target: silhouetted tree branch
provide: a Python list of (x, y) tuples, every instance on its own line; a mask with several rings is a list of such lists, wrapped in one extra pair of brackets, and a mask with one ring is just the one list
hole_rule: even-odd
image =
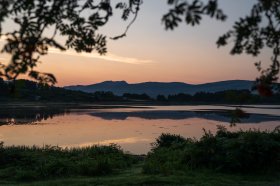
[[(32, 70), (40, 61), (40, 57), (48, 54), (49, 48), (53, 47), (62, 51), (69, 49), (73, 49), (77, 52), (91, 52), (95, 49), (101, 56), (107, 53), (106, 43), (106, 36), (102, 34), (97, 33), (98, 29), (106, 24), (113, 13), (112, 4), (110, 0), (100, 0), (98, 1), (90, 0), (23, 0), (19, 1), (15, 0), (0, 0), (0, 36), (6, 36), (6, 43), (1, 52), (11, 54), (11, 59), (9, 65), (0, 64), (0, 76), (4, 76), (9, 80), (15, 80), (21, 74), (27, 74), (32, 78), (44, 84), (55, 84), (56, 80), (53, 74), (36, 72)], [(142, 0), (130, 0), (126, 1), (119, 1), (115, 8), (123, 11), (122, 19), (126, 21), (131, 14), (135, 16), (122, 35), (112, 38), (117, 39), (125, 36), (129, 28), (133, 23), (136, 20)], [(12, 20), (19, 28), (11, 32), (2, 33), (2, 23), (8, 20)], [(55, 40), (58, 34), (67, 38), (64, 44), (59, 43)], [(47, 38), (43, 33), (54, 27), (53, 35)]]
[(134, 0), (130, 1), (128, 2), (130, 3), (118, 3), (116, 6), (117, 9), (119, 9), (123, 10), (122, 18), (123, 20), (127, 20), (130, 14), (134, 14), (134, 16), (132, 20), (128, 25), (125, 30), (123, 34), (113, 37), (111, 37), (112, 40), (116, 40), (122, 38), (126, 36), (128, 31), (133, 24), (136, 20), (138, 15), (139, 9), (140, 11), (140, 6), (143, 2), (143, 0)]

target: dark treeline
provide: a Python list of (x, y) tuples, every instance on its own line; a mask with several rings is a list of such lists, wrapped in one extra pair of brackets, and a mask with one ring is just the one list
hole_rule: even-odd
[(273, 104), (280, 103), (280, 95), (279, 93), (275, 93), (275, 94), (269, 97), (264, 97), (260, 96), (257, 94), (255, 94), (248, 90), (225, 90), (227, 91), (222, 91), (213, 93), (205, 92), (199, 92), (193, 95), (185, 94), (182, 93), (174, 95), (170, 95), (166, 97), (162, 95), (158, 95), (157, 97), (157, 101), (166, 102), (174, 102), (193, 103), (219, 103), (240, 104), (249, 104), (262, 103), (266, 103)]
[(218, 104), (220, 103), (223, 104), (280, 104), (280, 93), (276, 93), (272, 96), (268, 97), (262, 97), (257, 94), (255, 94), (248, 90), (230, 90), (217, 92), (213, 93), (203, 92), (199, 92), (193, 95), (182, 93), (174, 95), (165, 96), (163, 95), (159, 95), (155, 98), (152, 97), (144, 93), (142, 94), (136, 94), (126, 93), (121, 96), (114, 95), (112, 92), (107, 92), (101, 91), (93, 93), (88, 93), (80, 91), (76, 91), (68, 90), (63, 88), (46, 86), (32, 81), (26, 80), (17, 80), (15, 83), (15, 92), (11, 93), (12, 83), (4, 81), (0, 77), (0, 101), (9, 101), (13, 100), (18, 101), (38, 101), (81, 102), (115, 102), (119, 101), (126, 102), (153, 102), (165, 104), (179, 103), (186, 104), (214, 104), (212, 103)]
[(11, 93), (12, 83), (6, 82), (0, 78), (0, 101), (38, 101), (71, 102), (84, 102), (107, 101), (117, 101), (121, 98), (117, 96), (110, 92), (97, 92), (92, 94), (79, 91), (75, 91), (69, 90), (62, 88), (56, 87), (52, 87), (45, 85), (39, 84), (35, 82), (27, 80), (16, 80), (15, 85), (15, 92)]
[(153, 101), (155, 100), (148, 95), (144, 93), (142, 94), (134, 94), (126, 93), (124, 94), (123, 94), (122, 98), (126, 100), (133, 100), (138, 101), (136, 100), (143, 101)]

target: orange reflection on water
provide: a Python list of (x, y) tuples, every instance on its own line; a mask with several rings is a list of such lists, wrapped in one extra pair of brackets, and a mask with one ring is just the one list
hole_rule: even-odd
[(99, 144), (100, 145), (106, 145), (111, 143), (115, 143), (121, 146), (126, 151), (137, 154), (147, 153), (151, 147), (151, 143), (162, 133), (166, 133), (179, 134), (185, 137), (200, 138), (203, 134), (203, 128), (215, 132), (217, 125), (224, 125), (232, 131), (241, 129), (245, 130), (258, 127), (260, 130), (273, 129), (280, 123), (274, 122), (264, 122), (260, 124), (238, 124), (235, 128), (230, 128), (228, 123), (221, 122), (198, 118), (193, 118), (177, 120), (167, 119), (144, 119), (133, 117), (129, 117), (124, 120), (105, 120), (98, 117), (92, 116), (85, 114), (71, 114), (69, 115), (59, 116), (38, 122), (38, 125), (8, 125), (0, 126), (0, 141), (4, 141), (5, 145), (26, 145), (30, 146), (35, 145), (39, 146), (48, 145), (57, 145), (63, 147), (82, 147)]

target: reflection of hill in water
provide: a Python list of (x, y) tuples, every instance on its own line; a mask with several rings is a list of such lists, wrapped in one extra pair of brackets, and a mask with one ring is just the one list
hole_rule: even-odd
[[(23, 107), (25, 106), (0, 108), (0, 125), (14, 125), (35, 124), (38, 122), (62, 115), (73, 113), (78, 113), (90, 115), (94, 117), (98, 117), (105, 120), (125, 120), (130, 117), (152, 120), (162, 119), (179, 120), (195, 118), (199, 118), (209, 120), (221, 122), (231, 123), (234, 118), (232, 114), (229, 110), (201, 110), (191, 111), (161, 110), (133, 111), (129, 112), (125, 111), (113, 112), (105, 111), (106, 109), (119, 108), (137, 108), (139, 107), (123, 106), (91, 106), (83, 105), (81, 106), (37, 106)], [(280, 121), (280, 116), (269, 115), (261, 114), (244, 114), (243, 116), (237, 119), (242, 123), (259, 123), (269, 121)], [(144, 107), (140, 107), (138, 108), (144, 109)]]
[(36, 106), (30, 105), (26, 104), (28, 105), (7, 105), (4, 107), (0, 107), (0, 126), (3, 125), (17, 125), (32, 124), (58, 116), (67, 114), (74, 113), (86, 113), (90, 110), (95, 109), (104, 109), (125, 108), (143, 108), (145, 107), (130, 106), (116, 105), (110, 106), (112, 105), (80, 105), (70, 104), (62, 105), (64, 104), (50, 105), (44, 105)]
[[(232, 121), (232, 115), (229, 111), (225, 110), (209, 110), (205, 111), (206, 110), (202, 111), (149, 111), (127, 112), (102, 112), (90, 113), (91, 116), (93, 116), (101, 118), (105, 120), (125, 120), (129, 117), (134, 117), (138, 118), (155, 120), (158, 119), (163, 119), (180, 120), (185, 119), (198, 118), (228, 123)], [(246, 115), (240, 118), (239, 117), (241, 123), (257, 123), (269, 121), (280, 121), (280, 116), (267, 115), (263, 114), (246, 114)]]
[(28, 107), (24, 108), (10, 108), (0, 109), (0, 125), (16, 125), (27, 124), (31, 124), (52, 118), (56, 116), (63, 115), (69, 113), (69, 110), (64, 108), (50, 107)]

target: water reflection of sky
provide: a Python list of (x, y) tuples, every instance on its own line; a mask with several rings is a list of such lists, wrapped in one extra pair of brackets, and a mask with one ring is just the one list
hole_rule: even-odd
[[(241, 118), (241, 123), (234, 127), (229, 126), (230, 117), (228, 109), (232, 111), (236, 107), (214, 106), (166, 106), (143, 108), (139, 107), (135, 108), (127, 108), (94, 107), (89, 106), (85, 107), (56, 107), (25, 107), (1, 108), (0, 111), (0, 140), (4, 141), (5, 145), (37, 145), (41, 146), (45, 144), (58, 145), (64, 147), (68, 147), (85, 146), (97, 144), (104, 145), (104, 144), (117, 143), (125, 150), (135, 153), (145, 153), (149, 150), (151, 142), (162, 133), (171, 133), (180, 134), (186, 137), (201, 137), (203, 133), (202, 129), (204, 128), (213, 132), (216, 130), (216, 125), (223, 125), (232, 130), (256, 128), (262, 130), (273, 130), (276, 126), (280, 125), (280, 112), (279, 107), (273, 107), (253, 108), (250, 106), (243, 108), (248, 114), (246, 118)], [(14, 118), (14, 123), (8, 123), (6, 122)]]

